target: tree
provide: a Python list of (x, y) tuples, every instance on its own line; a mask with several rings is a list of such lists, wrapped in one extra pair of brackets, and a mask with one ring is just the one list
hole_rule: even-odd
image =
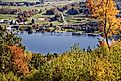
[(100, 31), (103, 32), (103, 37), (105, 38), (107, 46), (108, 46), (109, 49), (110, 47), (109, 43), (108, 38), (115, 34), (119, 33), (119, 30), (121, 26), (120, 22), (118, 18), (116, 18), (116, 14), (120, 13), (119, 12), (116, 8), (116, 4), (114, 0), (88, 0), (87, 2), (87, 6), (90, 10), (91, 14), (91, 18), (92, 17), (99, 20), (100, 26)]
[(1, 26), (0, 27), (0, 72), (4, 73), (4, 74), (8, 72), (9, 71), (11, 71), (11, 63), (10, 58), (11, 60), (11, 55), (8, 47), (7, 49), (7, 46), (13, 44), (18, 44), (19, 46), (20, 42), (20, 39), (13, 34), (9, 32), (7, 32), (6, 28)]
[[(29, 68), (28, 64), (29, 66), (28, 62), (28, 58), (26, 56), (25, 58), (24, 50), (22, 48), (15, 45), (11, 46), (9, 46), (12, 56), (11, 54), (11, 63), (13, 64), (14, 68), (12, 68), (16, 71), (21, 71), (20, 72), (25, 75), (29, 73)], [(16, 73), (17, 73), (18, 72), (16, 72)]]
[(11, 71), (13, 71), (13, 65), (11, 60), (12, 56), (11, 51), (9, 47), (10, 46), (17, 45), (15, 46), (22, 47), (22, 49), (24, 49), (22, 43), (21, 42), (21, 38), (15, 35), (14, 33), (10, 32), (7, 31), (5, 26), (0, 26), (0, 72), (3, 74), (5, 74)]

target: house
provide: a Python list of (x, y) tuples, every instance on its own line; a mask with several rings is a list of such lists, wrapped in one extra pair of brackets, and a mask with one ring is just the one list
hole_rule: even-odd
[(43, 18), (37, 18), (38, 21), (48, 21), (48, 18), (47, 18), (41, 17)]

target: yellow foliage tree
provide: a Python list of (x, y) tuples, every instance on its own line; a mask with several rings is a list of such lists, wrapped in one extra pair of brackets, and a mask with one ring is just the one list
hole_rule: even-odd
[(116, 19), (116, 14), (120, 13), (119, 12), (116, 7), (116, 4), (114, 0), (88, 0), (87, 3), (88, 8), (90, 9), (91, 17), (92, 17), (99, 20), (100, 26), (100, 31), (103, 32), (103, 36), (106, 40), (106, 45), (107, 43), (108, 48), (110, 48), (108, 40), (108, 36), (109, 37), (115, 34), (119, 33), (119, 29), (121, 29), (121, 26), (120, 21), (117, 17)]

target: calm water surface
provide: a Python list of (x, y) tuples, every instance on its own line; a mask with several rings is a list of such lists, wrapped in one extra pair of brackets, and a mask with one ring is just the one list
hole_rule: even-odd
[(96, 48), (98, 43), (98, 36), (94, 37), (90, 37), (86, 35), (76, 36), (72, 36), (72, 33), (34, 33), (30, 34), (26, 33), (23, 33), (19, 35), (21, 36), (23, 40), (22, 41), (23, 43), (26, 47), (28, 51), (30, 51), (38, 53), (45, 53), (43, 54), (52, 53), (62, 53), (71, 49), (69, 48), (75, 44), (78, 44), (79, 43), (81, 49), (86, 48), (88, 48), (89, 45), (91, 48)]

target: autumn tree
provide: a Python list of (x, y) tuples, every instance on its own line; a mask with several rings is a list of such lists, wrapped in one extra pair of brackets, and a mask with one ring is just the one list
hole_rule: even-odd
[(5, 27), (6, 26), (0, 26), (0, 72), (4, 74), (5, 74), (9, 71), (11, 71), (11, 60), (10, 62), (11, 58), (11, 55), (8, 47), (6, 46), (11, 45), (22, 45), (20, 41), (21, 41), (21, 39), (13, 34), (14, 33), (9, 32), (8, 33)]
[[(8, 32), (6, 29), (6, 26), (0, 26), (0, 73), (5, 74), (11, 71), (13, 71), (13, 64), (11, 60), (16, 56), (20, 57), (18, 56), (20, 55), (16, 53), (14, 52), (16, 51), (15, 48), (13, 52), (12, 50), (13, 48), (10, 50), (9, 46), (14, 46), (14, 45), (21, 48), (21, 50), (23, 50), (23, 51), (19, 51), (17, 52), (20, 53), (21, 56), (21, 52), (23, 53), (24, 50), (24, 48), (21, 42), (21, 38), (16, 35), (12, 32)], [(19, 49), (18, 47), (17, 50)]]
[(120, 23), (119, 19), (117, 17), (116, 19), (116, 14), (120, 13), (119, 12), (116, 7), (116, 4), (114, 0), (88, 0), (87, 2), (87, 6), (90, 10), (91, 16), (93, 18), (98, 19), (100, 24), (99, 25), (100, 28), (99, 28), (102, 33), (103, 31), (103, 35), (101, 35), (105, 38), (107, 46), (108, 46), (109, 49), (110, 47), (109, 43), (108, 38), (115, 34), (118, 34), (121, 26)]
[(29, 73), (29, 69), (28, 62), (29, 59), (25, 56), (24, 51), (22, 48), (15, 45), (13, 46), (9, 46), (8, 49), (9, 47), (12, 55), (11, 56), (11, 63), (13, 64), (14, 68), (12, 68), (16, 71), (21, 71), (19, 72), (25, 75)]

